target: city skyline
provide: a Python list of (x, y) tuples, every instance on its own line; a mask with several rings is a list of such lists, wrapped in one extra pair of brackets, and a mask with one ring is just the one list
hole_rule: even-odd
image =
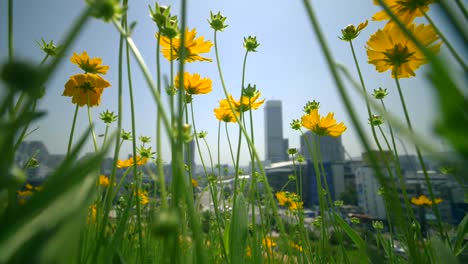
[[(289, 123), (294, 119), (300, 119), (303, 107), (307, 101), (316, 100), (321, 103), (320, 114), (334, 112), (336, 120), (344, 122), (348, 129), (342, 136), (343, 145), (352, 157), (359, 156), (362, 151), (356, 132), (336, 90), (317, 42), (301, 4), (265, 1), (241, 1), (236, 3), (204, 1), (188, 3), (188, 24), (190, 29), (196, 28), (198, 36), (204, 36), (205, 40), (213, 41), (213, 33), (206, 21), (211, 11), (220, 11), (227, 19), (228, 28), (218, 34), (220, 57), (225, 80), (229, 91), (238, 99), (244, 52), (243, 38), (250, 35), (256, 36), (260, 44), (257, 52), (249, 54), (246, 66), (245, 84), (255, 84), (262, 93), (261, 99), (283, 101), (283, 137), (289, 140), (289, 147), (300, 148), (300, 133), (290, 128)], [(91, 109), (94, 121), (96, 134), (103, 134), (106, 126), (96, 117), (106, 109), (116, 112), (117, 108), (118, 61), (117, 50), (106, 47), (119, 41), (119, 35), (113, 25), (93, 19), (87, 23), (83, 32), (65, 56), (57, 71), (46, 85), (46, 93), (38, 103), (37, 109), (46, 112), (45, 117), (30, 125), (31, 130), (38, 128), (26, 140), (44, 140), (52, 153), (62, 153), (66, 151), (74, 110), (69, 98), (62, 96), (64, 85), (70, 76), (79, 72), (76, 66), (69, 62), (72, 53), (87, 51), (90, 57), (101, 57), (104, 65), (111, 66), (106, 78), (112, 85), (103, 94), (100, 106)], [(32, 1), (15, 1), (14, 12), (14, 30), (15, 56), (38, 64), (44, 56), (35, 42), (43, 39), (60, 45), (69, 27), (86, 6), (85, 1), (66, 2), (57, 0)], [(355, 67), (347, 43), (337, 39), (341, 29), (349, 24), (357, 24), (369, 19), (379, 8), (364, 0), (350, 1), (327, 1), (315, 3), (319, 18), (323, 23), (325, 37), (337, 61), (354, 73)], [(215, 63), (187, 63), (186, 70), (213, 79), (213, 91), (209, 94), (194, 97), (193, 104), (198, 131), (208, 131), (206, 140), (214, 152), (217, 148), (217, 121), (212, 112), (224, 95)], [(435, 146), (440, 146), (443, 142), (433, 136), (433, 124), (437, 117), (437, 109), (432, 108), (433, 94), (427, 93), (425, 77), (400, 80), (409, 103), (413, 100), (428, 102), (424, 105), (408, 103), (415, 130), (432, 141)], [(403, 117), (394, 83), (389, 74), (377, 73), (372, 65), (365, 63), (367, 58), (364, 48), (369, 37), (383, 24), (369, 20), (369, 24), (354, 42), (369, 92), (378, 87), (388, 88), (389, 94), (385, 103), (398, 116)], [(132, 60), (133, 84), (135, 89), (136, 137), (141, 135), (153, 137), (151, 144), (155, 146), (156, 114), (155, 103), (140, 70)], [(128, 10), (129, 19), (141, 18), (131, 35), (148, 65), (150, 72), (155, 73), (155, 40), (156, 27), (148, 14), (148, 5), (154, 5), (154, 1), (147, 1)], [(253, 113), (256, 148), (261, 159), (265, 158), (263, 105)], [(371, 139), (364, 99), (348, 84), (353, 104), (362, 106), (356, 109), (361, 123), (366, 129), (367, 137)], [(123, 128), (128, 132), (131, 128), (128, 83), (124, 80)], [(85, 109), (79, 110), (75, 135), (80, 136), (87, 128), (89, 124)], [(232, 142), (237, 142), (238, 127), (229, 123), (228, 128)], [(179, 4), (172, 1), (159, 1), (164, 5), (172, 5), (171, 11), (176, 15), (180, 12)], [(165, 161), (170, 161), (169, 142), (164, 140), (162, 155)], [(132, 146), (128, 142), (122, 145), (122, 158), (131, 153)], [(241, 164), (247, 164), (250, 158), (246, 147), (241, 152)], [(231, 159), (228, 151), (222, 151), (220, 163), (230, 163)], [(167, 61), (161, 57), (163, 75), (168, 76), (169, 68)], [(7, 17), (6, 1), (0, 5), (0, 17)], [(7, 23), (0, 23), (0, 36), (7, 36)], [(226, 136), (223, 134), (220, 148), (225, 150), (228, 146)], [(419, 76), (424, 76), (426, 69), (425, 65), (415, 73)], [(86, 151), (92, 151), (93, 145), (91, 140), (86, 143)], [(4, 51), (0, 56), (0, 61), (7, 61), (7, 55)], [(429, 11), (437, 19), (437, 7)], [(1, 50), (8, 50), (4, 40), (0, 45)], [(258, 12), (265, 5), (269, 7), (268, 12)], [(256, 17), (256, 23), (251, 23), (247, 17)], [(213, 48), (207, 57), (215, 59)], [(45, 6), (53, 6), (55, 10), (43, 10)], [(442, 45), (441, 56), (448, 51)], [(330, 14), (337, 18), (328, 22)], [(168, 107), (167, 96), (163, 94), (163, 98)], [(204, 157), (208, 155), (207, 150), (203, 148)], [(415, 152), (412, 148), (408, 148), (410, 154)], [(200, 161), (196, 152), (196, 163)], [(112, 124), (110, 132), (116, 128)]]

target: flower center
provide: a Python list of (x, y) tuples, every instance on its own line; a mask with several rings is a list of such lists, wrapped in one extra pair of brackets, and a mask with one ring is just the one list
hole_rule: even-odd
[(387, 58), (387, 62), (392, 65), (396, 66), (400, 66), (405, 63), (409, 61), (409, 58), (415, 53), (413, 52), (409, 52), (408, 46), (404, 46), (400, 44), (396, 44), (393, 48), (394, 49), (389, 49), (385, 52), (384, 53)]
[(396, 3), (402, 6), (405, 11), (413, 11), (418, 9), (421, 7), (429, 6), (430, 0), (398, 0), (400, 1), (396, 1)]
[(85, 81), (82, 85), (78, 86), (78, 88), (83, 89), (85, 93), (89, 91), (94, 92), (95, 92), (94, 88), (89, 81)]

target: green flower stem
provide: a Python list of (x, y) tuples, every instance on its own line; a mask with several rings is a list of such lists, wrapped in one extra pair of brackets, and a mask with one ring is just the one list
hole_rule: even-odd
[(142, 56), (131, 37), (127, 35), (126, 31), (119, 25), (117, 21), (114, 20), (113, 23), (116, 28), (122, 35), (127, 43), (144, 75), (145, 79), (150, 87), (150, 90), (154, 99), (155, 99), (157, 106), (157, 110), (161, 112), (162, 120), (166, 129), (166, 132), (170, 138), (174, 138), (174, 134), (168, 118), (164, 110), (164, 107), (159, 93), (157, 93), (157, 88), (153, 80), (146, 64)]
[[(416, 152), (421, 166), (422, 172), (423, 170), (425, 180), (429, 193), (430, 198), (432, 202), (435, 206), (433, 207), (437, 220), (437, 224), (441, 238), (449, 243), (448, 235), (444, 232), (438, 207), (435, 204), (435, 196), (433, 191), (431, 182), (419, 147), (415, 145)], [(395, 77), (395, 81), (404, 113), (407, 124), (409, 129), (413, 131), (411, 122), (403, 95), (398, 77)]]
[[(28, 129), (31, 122), (27, 122), (24, 127), (17, 140), (14, 147), (14, 151), (16, 151), (26, 135)], [(18, 100), (14, 109), (15, 109), (12, 116), (15, 117), (19, 110), (25, 97), (25, 93), (23, 92)], [(34, 113), (36, 109), (37, 103), (37, 99), (33, 99), (32, 102), (32, 107), (31, 112)], [(40, 66), (41, 66), (45, 63), (49, 56), (50, 55), (46, 55), (42, 60), (39, 65)]]
[[(214, 206), (216, 219), (217, 223), (219, 238), (219, 242), (221, 246), (222, 252), (224, 259), (228, 259), (228, 257), (224, 242), (223, 241), (223, 235), (221, 223), (221, 218), (218, 206), (218, 196), (216, 190), (216, 186), (212, 186), (211, 182), (210, 184), (209, 182), (210, 190), (211, 194), (212, 192), (212, 197)], [(211, 163), (212, 171), (212, 175), (214, 175), (212, 157), (210, 149), (205, 137), (203, 140), (205, 144), (208, 151)], [(192, 110), (192, 119), (193, 117), (193, 108)], [(206, 176), (206, 171), (205, 174)]]
[[(363, 93), (361, 87), (352, 77), (349, 71), (342, 65), (337, 64), (337, 68), (342, 71), (350, 82), (358, 93), (362, 96), (368, 98), (368, 101), (372, 108), (381, 114), (384, 119), (391, 123), (394, 128), (401, 134), (405, 137), (414, 142), (419, 146), (425, 151), (433, 153), (437, 151), (437, 149), (433, 147), (432, 143), (430, 141), (426, 140), (420, 135), (415, 134), (414, 131), (410, 131), (405, 123), (389, 112), (386, 112), (379, 103), (375, 102), (371, 96)], [(436, 157), (444, 161), (444, 157), (440, 155)]]
[[(118, 107), (117, 122), (117, 127), (113, 160), (113, 164), (111, 173), (110, 178), (110, 184), (107, 189), (104, 200), (104, 216), (108, 216), (112, 206), (112, 202), (120, 187), (121, 186), (114, 187), (114, 183), (116, 178), (117, 166), (119, 155), (120, 150), (124, 140), (121, 137), (122, 126), (123, 106), (123, 54), (124, 36), (122, 33), (119, 38), (118, 61), (118, 88), (117, 103)], [(102, 240), (104, 235), (105, 229), (103, 228), (100, 233), (98, 241), (100, 243)], [(103, 226), (107, 226), (107, 223), (109, 219), (108, 217), (104, 217), (103, 222)], [(124, 21), (122, 21), (122, 26), (124, 25)]]
[[(363, 94), (367, 95), (367, 91), (364, 80), (356, 55), (352, 41), (349, 41), (352, 53), (356, 68), (358, 72), (359, 77), (363, 92)], [(385, 162), (385, 166), (386, 166), (392, 188), (395, 192), (397, 191), (396, 184), (394, 179), (393, 172), (390, 168), (390, 164), (386, 159)], [(382, 152), (383, 154), (383, 149), (377, 136), (374, 126), (370, 124), (371, 129), (374, 140), (381, 154)], [(366, 104), (366, 106), (368, 114), (369, 122), (370, 122), (372, 116), (368, 98), (367, 96), (364, 96)], [(407, 211), (413, 212), (412, 211), (411, 207), (407, 207)], [(388, 149), (391, 150), (391, 148), (388, 143), (386, 139), (385, 140), (387, 143)], [(397, 203), (398, 209), (402, 210), (400, 208), (400, 203)], [(404, 185), (405, 183), (399, 182)], [(396, 156), (396, 159), (398, 159), (398, 156)], [(400, 179), (401, 177), (401, 171), (400, 173)], [(399, 197), (394, 197), (397, 198)]]
[[(156, 130), (156, 146), (157, 158), (158, 178), (160, 185), (161, 204), (162, 208), (167, 208), (167, 196), (166, 185), (164, 176), (164, 172), (162, 156), (162, 144), (161, 140), (162, 136), (161, 129), (161, 114), (159, 110), (157, 111)], [(161, 76), (160, 53), (160, 35), (159, 33), (157, 38), (156, 55), (156, 70), (157, 90), (158, 94), (161, 94)]]
[(463, 13), (465, 20), (468, 20), (468, 14), (467, 10), (461, 0), (455, 0), (455, 1), (457, 4), (459, 8), (459, 10)]
[[(327, 257), (326, 250), (328, 244), (327, 240), (328, 241), (326, 233), (326, 227), (327, 221), (324, 221), (325, 219), (324, 215), (326, 211), (324, 198), (322, 196), (322, 188), (320, 172), (317, 155), (317, 148), (314, 143), (313, 134), (311, 138), (312, 142), (309, 141), (309, 140), (305, 133), (300, 129), (301, 134), (303, 137), (307, 147), (307, 149), (312, 159), (314, 169), (315, 173), (317, 188), (317, 193), (319, 200), (319, 208), (322, 218), (320, 226), (320, 245), (318, 253), (319, 260), (323, 262), (326, 255)], [(311, 142), (313, 145), (311, 147)]]
[(427, 14), (426, 12), (425, 12), (421, 9), (419, 9), (420, 12), (424, 14), (424, 16), (428, 21), (443, 41), (443, 43), (447, 46), (449, 50), (457, 61), (463, 68), (466, 73), (468, 71), (468, 67), (465, 63), (461, 57), (453, 47), (443, 33), (438, 28), (433, 21)]
[(173, 53), (172, 55), (173, 50), (172, 41), (172, 37), (170, 40), (170, 80), (169, 87), (168, 87), (170, 90), (169, 96), (170, 102), (170, 108), (171, 124), (175, 123), (174, 122), (174, 114), (175, 116), (174, 107), (174, 96), (173, 92), (174, 88), (174, 70)]
[[(23, 129), (22, 129), (21, 133), (16, 142), (14, 146), (14, 151), (16, 151), (19, 147), (21, 144), (23, 140), (27, 135), (27, 134), (26, 134), (29, 127), (30, 122), (27, 122)], [(34, 100), (32, 103), (32, 107), (31, 112), (35, 112), (37, 104), (37, 100)], [(29, 132), (28, 135), (31, 133), (33, 132)]]
[[(293, 169), (295, 178), (296, 192), (300, 198), (302, 203), (303, 202), (302, 191), (302, 173), (301, 168), (297, 169), (296, 159), (294, 154), (291, 154), (291, 159), (293, 163)], [(300, 233), (302, 241), (303, 241), (305, 247), (309, 252), (311, 249), (310, 242), (308, 236), (309, 231), (305, 228), (304, 217), (304, 213), (301, 209), (297, 214), (299, 222), (299, 227), (301, 231)], [(311, 263), (310, 256), (307, 254), (303, 256), (306, 257), (307, 261), (306, 263)], [(299, 176), (297, 173), (298, 169), (299, 171)]]
[[(128, 83), (130, 102), (131, 118), (132, 136), (132, 149), (134, 166), (133, 167), (133, 175), (135, 183), (135, 191), (138, 198), (139, 190), (141, 186), (141, 180), (139, 176), (138, 178), (137, 165), (136, 136), (135, 114), (134, 103), (133, 90), (131, 69), (130, 56), (130, 52), (129, 45), (126, 45), (126, 60)], [(139, 248), (139, 252), (141, 263), (144, 263), (146, 259), (145, 255), (145, 251), (143, 245), (142, 227), (141, 204), (139, 200), (140, 199), (136, 199), (137, 222), (138, 232)], [(125, 14), (123, 21), (124, 29), (127, 30), (127, 18)]]
[(69, 139), (69, 141), (67, 151), (67, 157), (70, 154), (72, 143), (74, 133), (77, 117), (79, 106), (77, 103), (76, 105), (73, 120), (70, 134)]
[[(416, 219), (414, 213), (414, 211), (411, 206), (408, 194), (407, 193), (406, 187), (406, 183), (402, 173), (401, 168), (400, 162), (398, 158), (399, 157), (398, 150), (396, 146), (395, 138), (394, 135), (392, 126), (388, 121), (388, 125), (389, 129), (394, 153), (396, 158), (394, 164), (395, 164), (400, 185), (407, 210), (407, 214), (408, 212), (411, 220), (412, 220)], [(381, 104), (384, 111), (387, 112), (384, 101), (381, 98)]]
[(235, 160), (232, 146), (229, 134), (227, 125), (229, 124), (227, 123), (225, 123), (225, 127), (226, 137), (228, 142), (231, 158), (231, 159), (233, 163), (234, 164), (235, 164)]
[[(257, 184), (256, 182), (258, 174), (255, 169), (255, 160), (252, 151), (252, 147), (251, 149), (249, 144), (249, 151), (251, 159), (251, 175), (250, 186), (251, 194), (250, 201), (252, 206), (251, 210), (252, 218), (252, 230), (254, 235), (252, 237), (252, 241), (254, 245), (258, 245), (257, 234), (256, 215), (255, 208), (256, 202), (255, 195), (257, 192)], [(255, 145), (254, 136), (253, 123), (252, 108), (252, 104), (250, 96), (249, 98), (249, 109), (250, 125), (250, 129), (252, 145), (253, 146)], [(245, 55), (243, 67), (242, 82), (242, 86), (244, 86), (244, 78), (246, 65), (246, 61), (248, 52), (248, 50)], [(253, 247), (252, 253), (256, 257), (260, 256), (257, 251), (258, 247)], [(262, 217), (262, 211), (261, 206), (258, 206), (259, 212), (260, 217)], [(241, 98), (241, 104), (242, 102), (242, 96)]]
[(96, 136), (94, 130), (94, 126), (93, 124), (91, 112), (89, 104), (90, 103), (89, 94), (88, 95), (88, 105), (87, 107), (88, 119), (91, 131), (93, 142), (94, 148), (96, 153), (100, 152), (99, 151), (97, 143)]
[[(320, 141), (321, 137), (319, 136), (317, 139), (316, 143), (316, 147), (317, 151), (316, 152), (318, 161), (320, 166), (322, 179), (325, 186), (326, 196), (328, 199), (328, 206), (326, 206), (336, 217), (340, 217), (341, 219), (341, 216), (337, 215), (336, 210), (334, 203), (333, 196), (332, 198), (331, 193), (326, 176), (327, 174), (324, 167), (321, 148), (320, 145)], [(343, 256), (347, 261), (348, 257), (345, 248), (342, 246), (344, 245), (343, 240), (343, 231), (340, 227), (336, 220), (334, 218), (331, 222), (332, 227), (334, 231), (338, 236), (340, 248), (343, 252)]]
[[(117, 103), (118, 107), (117, 122), (117, 130), (116, 134), (112, 169), (110, 177), (110, 184), (107, 189), (104, 197), (103, 222), (102, 226), (106, 227), (109, 219), (108, 215), (112, 207), (112, 203), (120, 187), (120, 183), (115, 189), (114, 184), (116, 178), (117, 166), (120, 150), (124, 140), (121, 140), (122, 123), (123, 109), (123, 56), (124, 34), (121, 33), (119, 38), (118, 61), (118, 88)], [(105, 234), (105, 228), (101, 228), (98, 239), (96, 240), (98, 244), (101, 244)], [(93, 258), (95, 262), (99, 252), (96, 249)], [(121, 22), (122, 28), (125, 23), (124, 23), (123, 18)], [(116, 237), (113, 238), (113, 243), (117, 243), (115, 242)], [(126, 5), (126, 0), (124, 2)], [(133, 197), (131, 195), (130, 199)]]
[(13, 25), (13, 0), (8, 0), (8, 58), (11, 63), (13, 61), (14, 53), (14, 44)]
[(221, 166), (220, 155), (220, 151), (221, 139), (220, 141), (221, 135), (221, 120), (219, 120), (218, 123), (217, 140), (217, 157), (218, 175), (218, 180), (221, 176)]
[[(189, 195), (189, 193), (184, 190), (188, 190), (183, 181), (181, 185), (177, 186), (182, 191), (182, 195), (185, 196), (185, 200), (187, 205), (187, 210), (189, 218), (191, 225), (191, 230), (194, 238), (195, 244), (195, 248), (196, 256), (197, 263), (206, 263), (205, 248), (201, 232), (201, 228), (199, 218), (196, 213), (194, 206), (193, 195)], [(182, 30), (180, 39), (181, 43), (185, 43), (185, 36), (187, 4), (187, 0), (181, 0), (181, 26)], [(186, 49), (181, 49), (179, 58), (180, 60), (178, 72), (182, 73), (179, 79), (179, 87), (183, 87), (184, 71), (184, 63), (186, 55)], [(178, 127), (182, 127), (183, 123), (183, 93), (179, 93), (179, 100), (178, 111), (179, 115), (178, 122)], [(182, 133), (179, 133), (178, 141), (180, 145), (182, 141)], [(178, 164), (181, 169), (183, 164)], [(180, 174), (181, 177), (184, 174)], [(173, 194), (177, 196), (177, 193)]]
[[(286, 233), (283, 222), (281, 220), (278, 213), (278, 209), (273, 196), (271, 187), (267, 180), (265, 180), (265, 188), (267, 196), (271, 204), (272, 209), (274, 217), (277, 222), (278, 226), (284, 242), (288, 244), (286, 237)], [(260, 175), (266, 179), (266, 176), (265, 172), (257, 152), (251, 141), (249, 136), (243, 125), (240, 119), (236, 117), (236, 120), (248, 144), (252, 147), (252, 151), (260, 171)], [(214, 35), (214, 41), (215, 55), (217, 64), (218, 72), (222, 86), (226, 99), (230, 98), (229, 97), (225, 82), (223, 76), (220, 63), (218, 50), (217, 39), (216, 37), (217, 35), (215, 30)], [(235, 174), (235, 183), (238, 178), (238, 164), (239, 163), (235, 164), (236, 169)], [(229, 105), (232, 112), (235, 113), (233, 105), (229, 100), (227, 100)], [(235, 198), (232, 205), (234, 209)]]
[(206, 140), (206, 138), (203, 138), (203, 140), (205, 144), (209, 155), (211, 167), (212, 167), (212, 175), (216, 175), (214, 173), (214, 168), (212, 156), (209, 146)]
[(109, 128), (109, 124), (106, 124), (105, 132), (104, 135), (102, 145), (101, 149), (102, 148), (103, 148), (107, 139), (108, 132)]
[[(327, 62), (327, 65), (332, 75), (339, 93), (354, 125), (360, 140), (365, 150), (369, 152), (371, 148), (369, 143), (359, 122), (357, 116), (342, 80), (338, 73), (334, 60), (322, 32), (317, 18), (309, 1), (305, 0), (303, 2), (307, 15), (316, 35), (321, 48)], [(376, 157), (370, 154), (370, 162), (379, 180), (382, 184), (384, 188), (386, 184), (384, 175), (377, 163)], [(410, 260), (419, 260), (414, 243), (408, 243), (409, 247)], [(402, 215), (396, 215), (401, 219)], [(380, 4), (383, 0), (379, 0)]]

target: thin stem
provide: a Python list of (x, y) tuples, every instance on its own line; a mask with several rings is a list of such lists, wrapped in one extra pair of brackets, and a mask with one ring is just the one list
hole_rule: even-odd
[(147, 66), (144, 61), (143, 57), (136, 46), (131, 37), (127, 35), (125, 30), (114, 20), (113, 23), (117, 30), (123, 35), (137, 62), (140, 67), (147, 82), (150, 87), (150, 90), (154, 99), (155, 99), (157, 106), (157, 110), (161, 112), (162, 118), (166, 132), (170, 138), (174, 138), (174, 133), (171, 126), (168, 118), (164, 110), (164, 107), (159, 93), (157, 93), (157, 88), (152, 78)]
[(443, 43), (447, 46), (449, 50), (457, 61), (463, 68), (465, 72), (468, 71), (468, 67), (467, 66), (461, 57), (453, 47), (442, 32), (443, 31), (440, 31), (433, 21), (427, 14), (425, 11), (420, 8), (420, 12), (424, 14), (424, 16), (428, 21), (443, 41)]
[(93, 142), (94, 148), (96, 153), (98, 153), (98, 147), (96, 137), (94, 130), (94, 127), (92, 119), (91, 111), (90, 109), (91, 107), (89, 106), (90, 102), (89, 93), (88, 95), (88, 103), (87, 107), (88, 119), (91, 131)]
[[(138, 178), (137, 165), (136, 136), (135, 112), (134, 105), (133, 89), (132, 80), (131, 68), (130, 57), (130, 50), (128, 45), (126, 45), (126, 61), (129, 93), (131, 116), (132, 136), (132, 149), (134, 165), (133, 166), (133, 175), (135, 182), (136, 195), (138, 196), (140, 191), (139, 189), (141, 182), (139, 176)], [(141, 263), (145, 263), (145, 251), (143, 245), (142, 225), (141, 206), (139, 199), (137, 199), (136, 202), (137, 216), (138, 228), (139, 248), (139, 252)], [(127, 20), (125, 15), (123, 22), (125, 30), (127, 30)]]
[(225, 130), (227, 139), (230, 152), (232, 162), (234, 163), (232, 164), (235, 164), (235, 160), (232, 146), (228, 130), (228, 126), (227, 128), (228, 123), (226, 121), (225, 126)]
[(10, 62), (14, 61), (13, 60), (14, 54), (14, 45), (13, 26), (13, 0), (8, 0), (8, 57)]
[[(434, 204), (433, 208), (437, 219), (437, 223), (440, 235), (444, 240), (449, 241), (447, 236), (443, 230), (439, 209), (435, 204), (435, 196), (433, 191), (432, 186), (426, 167), (425, 163), (423, 159), (422, 154), (418, 146), (415, 145), (416, 152), (424, 175), (425, 180), (432, 204)], [(395, 81), (404, 113), (407, 124), (410, 130), (413, 131), (411, 122), (406, 105), (397, 74), (395, 74)]]
[[(276, 204), (271, 190), (271, 186), (269, 185), (268, 181), (264, 181), (265, 189), (272, 208), (274, 217), (277, 222), (280, 232), (283, 236), (282, 235), (282, 239), (284, 243), (288, 243), (285, 235), (286, 233), (284, 225), (280, 218), (278, 213), (278, 209)], [(214, 37), (214, 45), (218, 72), (221, 82), (224, 94), (228, 102), (230, 108), (233, 113), (236, 113), (232, 103), (229, 99), (229, 95), (224, 80), (221, 68), (217, 44), (216, 32), (215, 30)], [(236, 118), (236, 121), (240, 128), (248, 144), (252, 147), (252, 151), (256, 161), (259, 168), (261, 177), (265, 177), (265, 171), (261, 163), (258, 153), (253, 145), (247, 132), (243, 126), (240, 118)], [(236, 170), (235, 173), (235, 183), (238, 178), (238, 164), (235, 163)], [(234, 198), (233, 209), (234, 207), (235, 200)]]
[(67, 151), (67, 157), (70, 154), (72, 143), (75, 127), (79, 106), (77, 103), (76, 105), (73, 120), (70, 134), (69, 139), (69, 141)]
[[(164, 172), (162, 156), (162, 144), (161, 139), (162, 135), (161, 130), (161, 114), (159, 110), (157, 111), (156, 134), (157, 162), (158, 174), (158, 179), (160, 183), (161, 204), (163, 208), (167, 208), (167, 196), (165, 180), (164, 176)], [(156, 69), (157, 91), (161, 95), (161, 77), (160, 52), (160, 32), (157, 37), (156, 56)]]
[(169, 91), (170, 107), (171, 121), (172, 125), (174, 121), (174, 114), (175, 116), (174, 109), (174, 93), (173, 95), (174, 87), (174, 71), (173, 54), (172, 38), (170, 38), (170, 80), (169, 87), (167, 87), (171, 90)]
[(109, 126), (107, 123), (106, 126), (105, 131), (103, 139), (102, 146), (101, 148), (103, 148), (107, 139), (108, 132), (109, 128)]
[[(14, 149), (16, 151), (26, 135), (30, 122), (31, 121), (27, 121), (22, 131), (15, 144)], [(26, 95), (23, 91), (14, 108), (14, 111), (12, 115), (14, 117), (18, 112)], [(32, 107), (31, 112), (34, 113), (37, 105), (37, 99), (33, 99)], [(41, 66), (45, 63), (49, 56), (50, 55), (46, 55), (42, 60), (39, 65), (40, 66)]]
[(468, 20), (468, 14), (467, 10), (461, 0), (455, 0), (455, 1), (457, 4), (459, 8), (459, 10), (463, 13), (465, 20)]

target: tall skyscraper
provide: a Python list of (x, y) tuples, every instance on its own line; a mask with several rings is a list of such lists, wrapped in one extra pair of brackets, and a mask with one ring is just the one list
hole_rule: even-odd
[(287, 152), (288, 146), (288, 140), (283, 138), (283, 132), (282, 128), (283, 124), (282, 117), (282, 104), (280, 100), (267, 100), (264, 110), (265, 116), (265, 160), (269, 161), (273, 163), (288, 160), (288, 156)]
[[(321, 136), (319, 140), (320, 144), (321, 157), (323, 162), (344, 161), (344, 148), (342, 142), (341, 136), (337, 137)], [(300, 141), (301, 153), (306, 159), (310, 160), (311, 158), (306, 141), (305, 142), (306, 137), (309, 144), (312, 149), (312, 138), (316, 143), (319, 137), (314, 134), (313, 135), (311, 131), (307, 131), (300, 137)]]

